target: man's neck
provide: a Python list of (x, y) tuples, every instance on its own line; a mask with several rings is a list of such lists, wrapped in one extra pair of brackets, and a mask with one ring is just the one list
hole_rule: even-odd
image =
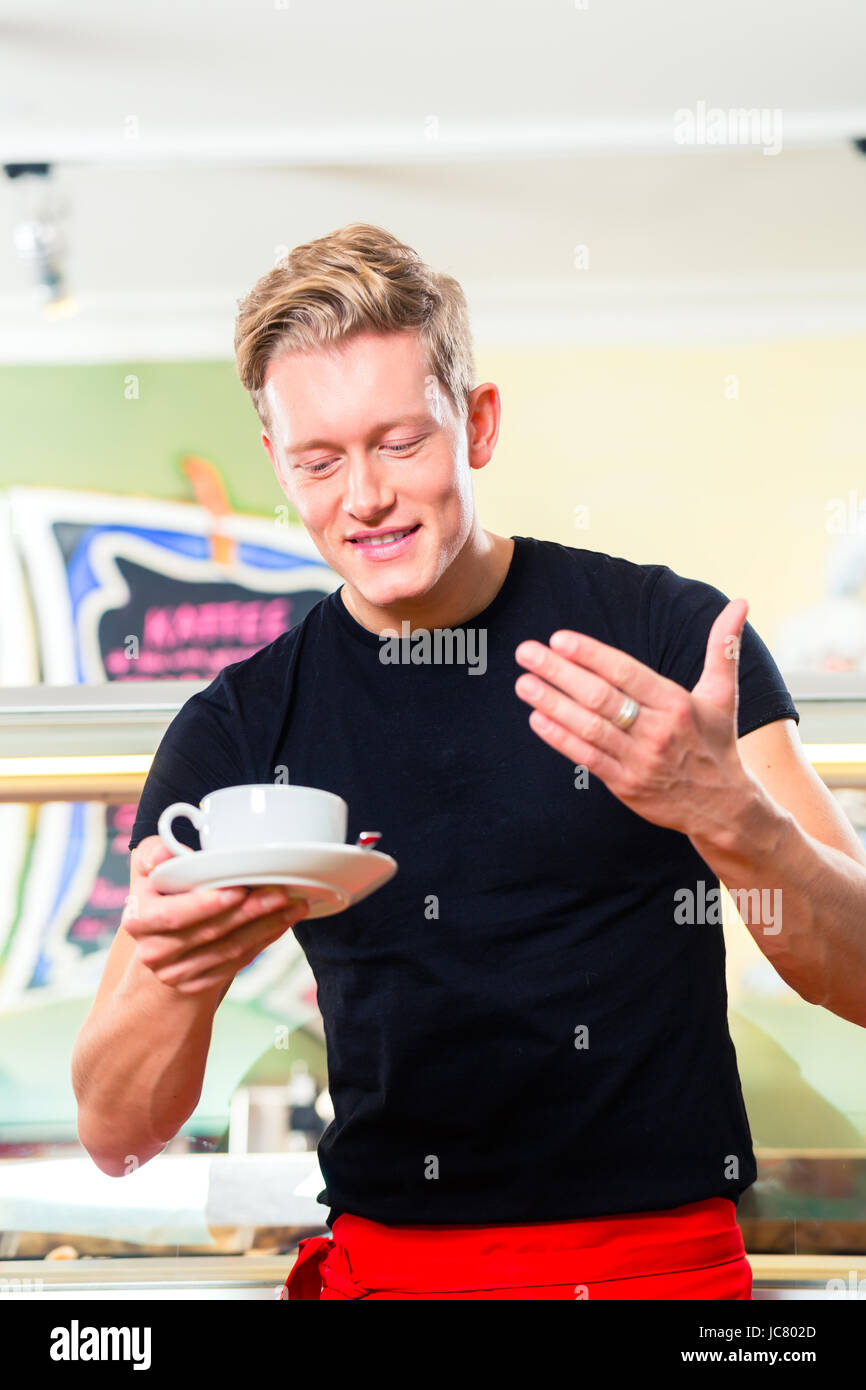
[(443, 629), (467, 622), (488, 607), (503, 584), (511, 562), (515, 544), (514, 539), (481, 530), (479, 547), (466, 554), (467, 546), (436, 586), (436, 592), (385, 607), (369, 604), (356, 589), (347, 594), (348, 584), (343, 584), (338, 595), (351, 615), (365, 628), (378, 634), (386, 629), (402, 632), (402, 622), (408, 621), (411, 629)]

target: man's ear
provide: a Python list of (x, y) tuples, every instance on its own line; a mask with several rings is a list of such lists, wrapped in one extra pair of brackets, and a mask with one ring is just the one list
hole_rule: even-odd
[(491, 459), (498, 439), (501, 416), (501, 400), (498, 388), (493, 382), (486, 382), (475, 388), (470, 395), (467, 422), (468, 461), (471, 469), (483, 468)]
[(284, 491), (281, 469), (272, 444), (266, 429), (263, 427), (261, 435), (261, 442), (272, 463), (279, 485)]

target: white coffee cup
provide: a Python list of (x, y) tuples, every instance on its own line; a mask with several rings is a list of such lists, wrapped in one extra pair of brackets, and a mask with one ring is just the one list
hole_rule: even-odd
[(345, 842), (348, 814), (348, 804), (336, 794), (316, 788), (290, 784), (245, 784), (220, 789), (206, 795), (197, 807), (183, 802), (174, 803), (164, 810), (158, 820), (158, 833), (166, 845), (176, 854), (196, 853), (172, 834), (172, 821), (180, 815), (187, 816), (198, 831), (202, 850), (230, 850), (272, 847), (303, 842)]

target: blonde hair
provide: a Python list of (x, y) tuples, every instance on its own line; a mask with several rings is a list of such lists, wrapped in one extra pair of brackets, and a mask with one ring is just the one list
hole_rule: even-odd
[(262, 423), (270, 430), (264, 399), (264, 380), (273, 357), (286, 351), (315, 349), (348, 339), (364, 331), (392, 332), (417, 329), (431, 372), (446, 391), (458, 415), (465, 418), (475, 375), (472, 341), (466, 297), (457, 280), (426, 265), (417, 253), (381, 227), (358, 221), (293, 249), (285, 259), (261, 277), (238, 305), (234, 342), (237, 371)]

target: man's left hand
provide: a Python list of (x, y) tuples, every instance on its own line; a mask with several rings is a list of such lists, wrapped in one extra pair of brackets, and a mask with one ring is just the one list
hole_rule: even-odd
[[(548, 646), (536, 641), (524, 641), (515, 650), (516, 661), (533, 674), (521, 674), (515, 685), (516, 694), (534, 707), (528, 722), (541, 739), (573, 762), (598, 775), (617, 798), (648, 821), (700, 839), (715, 840), (730, 827), (753, 781), (737, 749), (738, 668), (741, 633), (749, 606), (745, 599), (734, 599), (721, 611), (710, 630), (702, 675), (691, 693), (622, 651), (582, 633), (562, 629), (553, 633)], [(641, 706), (635, 722), (625, 731), (613, 723), (627, 694)]]

